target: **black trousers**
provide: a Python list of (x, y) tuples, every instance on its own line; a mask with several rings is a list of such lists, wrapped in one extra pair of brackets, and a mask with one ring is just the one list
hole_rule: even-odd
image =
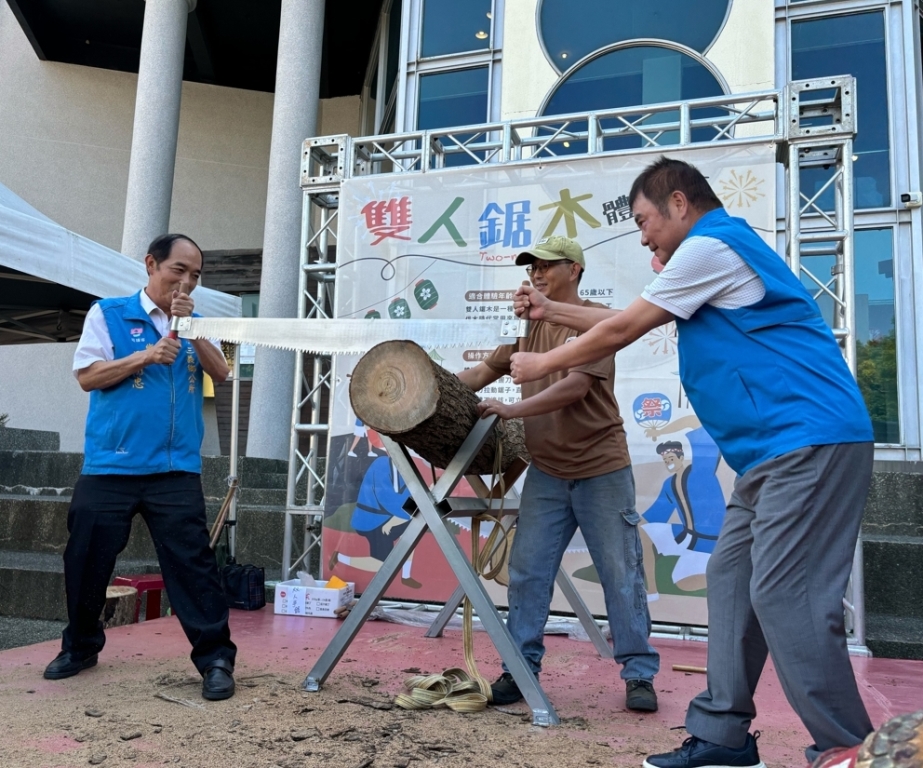
[(63, 633), (61, 649), (82, 657), (98, 653), (106, 642), (100, 617), (105, 601), (105, 593), (113, 573), (117, 556), (127, 546), (134, 514), (140, 513), (148, 527), (155, 547), (170, 602), (192, 647), (191, 660), (202, 674), (217, 660), (228, 660), (233, 667), (237, 647), (231, 642), (228, 621), (229, 612), (220, 584), (215, 556), (209, 545), (204, 496), (199, 474), (172, 472), (139, 476), (105, 475), (81, 475), (76, 484), (68, 515), (69, 538), (64, 555), (68, 618), (69, 622)]

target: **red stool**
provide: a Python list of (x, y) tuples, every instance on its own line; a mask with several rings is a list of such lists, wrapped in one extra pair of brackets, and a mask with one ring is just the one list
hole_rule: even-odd
[(139, 619), (142, 596), (147, 591), (147, 605), (145, 615), (145, 620), (160, 618), (161, 608), (161, 592), (164, 588), (164, 582), (162, 576), (158, 574), (136, 574), (116, 577), (113, 581), (113, 586), (130, 586), (136, 588), (138, 592), (134, 620), (137, 624)]

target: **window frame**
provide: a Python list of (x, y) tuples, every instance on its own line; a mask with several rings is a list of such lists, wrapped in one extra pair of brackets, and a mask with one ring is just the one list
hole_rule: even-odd
[[(689, 56), (708, 70), (718, 83), (725, 95), (732, 93), (728, 83), (718, 68), (703, 55), (688, 47), (678, 43), (652, 38), (638, 38), (627, 41), (623, 41), (600, 48), (585, 56), (577, 62), (568, 70), (561, 74), (546, 94), (536, 114), (540, 116), (548, 116), (545, 111), (552, 98), (560, 87), (569, 79), (578, 68), (596, 59), (622, 49), (638, 47), (656, 47), (669, 49)], [(640, 107), (646, 105), (636, 105)]]
[(398, 99), (395, 132), (399, 133), (418, 130), (420, 76), (486, 66), (488, 70), (487, 114), (483, 122), (490, 123), (499, 121), (502, 72), (502, 56), (504, 0), (491, 0), (491, 29), (488, 47), (480, 50), (422, 58), (421, 54), (422, 46), (422, 19), (424, 0), (405, 0), (408, 10), (402, 20), (402, 39), (408, 43), (403, 48), (402, 67), (399, 76), (403, 85)]
[[(382, 98), (387, 86), (387, 61), (389, 48), (394, 41), (390, 41), (390, 17), (398, 0), (385, 0), (379, 15), (379, 20), (366, 69), (361, 95), (360, 130), (361, 135), (375, 135), (386, 132), (385, 127), (396, 114), (402, 82), (402, 71), (403, 58), (400, 52), (406, 49), (403, 43), (403, 31), (406, 14), (402, 12), (401, 27), (401, 35), (396, 42), (399, 48), (398, 59), (398, 69), (395, 80), (395, 87), (387, 100)], [(371, 110), (370, 97), (374, 80), (377, 95), (374, 111)]]
[[(878, 11), (883, 15), (885, 53), (886, 91), (889, 114), (888, 124), (891, 204), (885, 207), (854, 209), (854, 231), (892, 228), (894, 303), (898, 375), (898, 411), (901, 444), (876, 444), (875, 459), (886, 461), (922, 460), (921, 435), (923, 428), (923, 396), (918, 383), (923, 381), (923, 334), (916, 332), (917, 318), (923, 316), (923, 271), (917, 266), (923, 246), (923, 210), (905, 208), (900, 201), (901, 192), (921, 189), (923, 142), (919, 127), (923, 124), (923, 78), (920, 48), (921, 3), (859, 0), (775, 0), (775, 75), (777, 87), (784, 87), (791, 78), (791, 24), (795, 22)], [(777, 226), (777, 238), (784, 243), (785, 177), (780, 168), (778, 188), (780, 217)]]
[[(902, 116), (894, 97), (893, 76), (892, 33), (887, 3), (862, 4), (860, 0), (848, 0), (848, 2), (818, 2), (818, 0), (803, 0), (788, 6), (786, 17), (786, 31), (785, 82), (791, 82), (793, 78), (791, 35), (793, 23), (808, 21), (820, 21), (824, 19), (878, 12), (882, 14), (885, 54), (885, 88), (889, 118), (887, 122), (889, 159), (888, 178), (890, 205), (877, 206), (866, 208), (855, 207), (855, 215), (872, 211), (888, 211), (894, 209), (899, 198), (897, 191), (897, 161), (896, 154), (899, 150), (895, 138), (895, 127)], [(836, 6), (837, 10), (831, 11), (829, 6)]]
[[(535, 27), (540, 47), (546, 59), (555, 71), (562, 76), (582, 62), (583, 59), (578, 59), (568, 67), (562, 70), (548, 50), (543, 36), (541, 12), (546, 0), (539, 0), (536, 4)], [(715, 44), (726, 27), (733, 5), (738, 0), (728, 0), (724, 17), (714, 37), (702, 52), (694, 52), (700, 57), (705, 57)], [(679, 46), (685, 49), (689, 48), (681, 43), (663, 38), (632, 38), (603, 46), (608, 47), (630, 42), (634, 43), (638, 40), (655, 40), (659, 42)], [(603, 49), (599, 48), (583, 57), (585, 59)], [(722, 87), (726, 87), (726, 83), (722, 83)]]

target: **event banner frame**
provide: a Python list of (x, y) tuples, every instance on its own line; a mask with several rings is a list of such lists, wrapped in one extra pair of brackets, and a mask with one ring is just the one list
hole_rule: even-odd
[[(655, 157), (648, 153), (603, 155), (516, 166), (489, 164), (431, 171), (423, 174), (358, 176), (342, 180), (339, 191), (334, 313), (337, 318), (496, 320), (511, 316), (513, 291), (528, 276), (514, 263), (517, 253), (554, 234), (575, 238), (584, 248), (588, 268), (579, 288), (581, 297), (615, 308), (626, 307), (656, 275), (660, 267), (641, 242), (626, 199), (634, 178)], [(652, 620), (672, 625), (707, 626), (705, 568), (719, 530), (734, 477), (691, 409), (679, 381), (675, 324), (653, 330), (616, 356), (615, 392), (624, 421), (637, 487), (636, 507), (610, 510), (640, 527)], [(407, 489), (390, 462), (379, 437), (357, 420), (349, 405), (349, 380), (358, 357), (341, 355), (334, 360), (322, 539), (323, 571), (354, 582), (361, 593), (400, 534)], [(669, 154), (699, 166), (731, 215), (742, 217), (775, 248), (777, 145), (770, 143), (677, 148)], [(424, 539), (386, 596), (402, 601), (444, 602), (458, 585), (434, 542)], [(602, 589), (579, 530), (565, 553), (563, 565), (594, 615), (605, 616)], [(479, 364), (491, 349), (426, 349), (434, 361), (453, 372)], [(506, 376), (479, 393), (508, 403), (519, 399), (519, 388)], [(498, 605), (505, 605), (505, 589), (491, 582), (487, 587)], [(455, 520), (460, 543), (467, 549), (470, 534)], [(568, 611), (567, 602), (556, 592), (553, 610)], [(418, 458), (426, 477), (433, 471)]]

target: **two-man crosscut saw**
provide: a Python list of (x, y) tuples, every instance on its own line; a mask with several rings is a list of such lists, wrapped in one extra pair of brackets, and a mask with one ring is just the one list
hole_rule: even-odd
[(282, 318), (221, 318), (173, 317), (170, 330), (176, 331), (179, 337), (190, 339), (212, 339), (239, 344), (248, 344), (325, 355), (349, 355), (362, 354), (379, 343), (396, 340), (410, 340), (425, 348), (458, 347), (485, 349), (504, 344), (513, 344), (528, 334), (529, 321), (513, 318), (499, 321), (475, 320), (298, 319)]

